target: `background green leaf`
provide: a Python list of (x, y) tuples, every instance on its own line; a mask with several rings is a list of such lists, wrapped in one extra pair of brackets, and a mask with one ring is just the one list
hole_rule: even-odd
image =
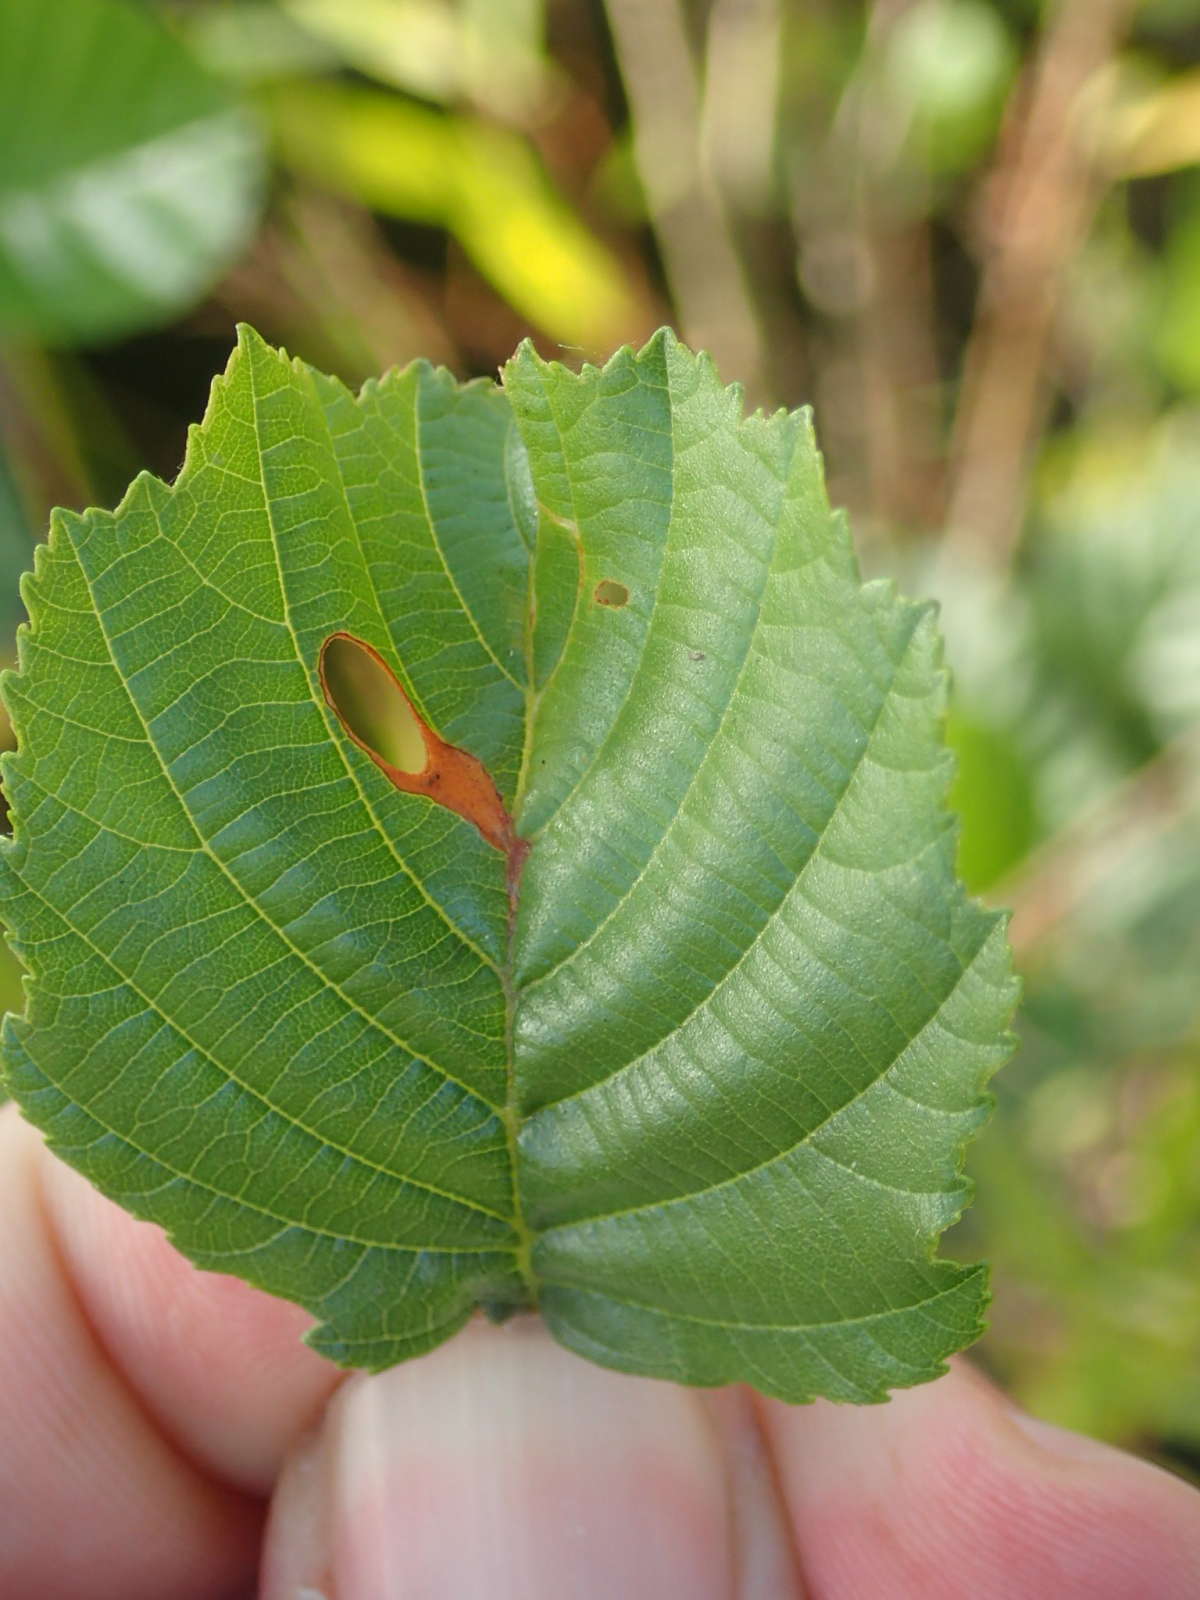
[[(339, 1362), (378, 1368), (431, 1347), (484, 1304), (496, 1314), (536, 1301), (560, 1340), (605, 1364), (697, 1384), (744, 1379), (783, 1397), (867, 1400), (930, 1376), (980, 1329), (985, 1270), (932, 1259), (936, 1237), (962, 1210), (961, 1147), (982, 1118), (982, 1085), (1006, 1051), (1014, 992), (1000, 917), (970, 903), (956, 882), (941, 723), (946, 689), (930, 610), (859, 579), (843, 521), (829, 512), (806, 416), (742, 417), (741, 395), (667, 334), (577, 376), (523, 347), (498, 390), (416, 365), (351, 393), (245, 334), (173, 489), (143, 475), (115, 513), (60, 514), (30, 584), (21, 671), (5, 689), (21, 745), (5, 771), (17, 831), (3, 858), (6, 915), (33, 979), (28, 1021), (9, 1020), (4, 1051), (10, 1087), (59, 1152), (136, 1213), (161, 1221), (190, 1256), (308, 1305), (321, 1320), (313, 1343)], [(504, 858), (453, 812), (395, 788), (339, 728), (315, 677), (321, 643), (339, 629), (373, 645), (438, 732), (486, 761), (530, 846), (511, 930)]]
[(60, 341), (103, 339), (167, 319), (205, 289), (244, 243), (256, 211), (264, 174), (260, 138), (249, 116), (146, 6), (124, 0), (0, 0), (0, 331)]

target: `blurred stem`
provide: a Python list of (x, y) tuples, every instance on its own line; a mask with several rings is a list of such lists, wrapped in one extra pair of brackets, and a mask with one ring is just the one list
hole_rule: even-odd
[(759, 397), (765, 403), (794, 404), (812, 388), (807, 330), (796, 297), (796, 264), (792, 235), (779, 226), (780, 173), (777, 164), (784, 41), (784, 18), (781, 0), (711, 0), (704, 44), (703, 96), (700, 111), (700, 167), (717, 187), (728, 212), (757, 327), (771, 330), (763, 352), (764, 370)]
[(742, 380), (753, 400), (759, 398), (764, 382), (764, 348), (762, 335), (720, 191), (702, 160), (701, 96), (680, 0), (605, 0), (610, 29), (632, 116), (635, 159), (685, 340), (711, 352), (726, 376)]
[(892, 224), (868, 217), (864, 223), (871, 274), (871, 290), (861, 320), (861, 355), (866, 406), (872, 513), (882, 525), (927, 529), (939, 522), (941, 481), (937, 422), (938, 368), (935, 345), (935, 323), (931, 250), (928, 224), (922, 217)]
[(793, 219), (801, 253), (800, 276), (810, 301), (828, 316), (829, 355), (823, 364), (819, 397), (825, 441), (856, 515), (859, 541), (866, 543), (899, 527), (929, 528), (939, 523), (943, 492), (940, 389), (929, 213), (933, 207), (928, 176), (910, 145), (912, 105), (897, 92), (886, 67), (892, 31), (918, 0), (873, 0), (867, 11), (864, 41), (853, 73), (845, 85), (807, 192), (795, 196)]
[(1139, 0), (1056, 0), (1035, 54), (1012, 93), (994, 167), (984, 182), (983, 269), (974, 326), (967, 347), (953, 441), (946, 544), (1002, 570), (1017, 543), (1026, 500), (1031, 455), (1050, 399), (1050, 349), (1068, 266), (1086, 237), (1103, 188), (1102, 173), (1086, 147), (1081, 121), (1081, 97), (1121, 44)]
[(4, 418), (6, 447), (22, 500), (27, 508), (29, 525), (39, 530), (50, 508), (59, 505), (80, 509), (96, 500), (93, 483), (77, 438), (71, 411), (64, 397), (54, 356), (34, 345), (0, 349), (0, 417)]
[(927, 179), (904, 155), (908, 126), (891, 105), (877, 70), (889, 33), (912, 6), (914, 0), (876, 0), (869, 15), (863, 68), (856, 86), (856, 115), (850, 119), (856, 172), (855, 219), (866, 268), (866, 294), (857, 329), (872, 515), (880, 526), (936, 524), (939, 508), (939, 452), (936, 404), (938, 373)]
[(703, 98), (699, 113), (700, 161), (727, 195), (735, 195), (745, 210), (761, 210), (770, 205), (778, 109), (782, 20), (779, 0), (713, 0), (707, 26)]

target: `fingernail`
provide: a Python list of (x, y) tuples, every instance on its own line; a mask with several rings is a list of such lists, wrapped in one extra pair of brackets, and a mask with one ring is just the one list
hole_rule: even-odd
[(331, 1488), (327, 1434), (323, 1432), (306, 1435), (288, 1456), (274, 1495), (265, 1539), (259, 1594), (261, 1600), (334, 1600), (332, 1564)]
[(571, 1596), (573, 1600), (660, 1600), (664, 1594), (716, 1600), (726, 1594), (731, 1560), (726, 1494), (712, 1429), (694, 1396), (664, 1384), (618, 1376), (588, 1365), (552, 1343), (535, 1318), (518, 1318), (500, 1328), (476, 1323), (436, 1353), (376, 1377), (354, 1379), (339, 1393), (331, 1412), (332, 1575), (337, 1600), (391, 1600), (412, 1594), (437, 1600), (535, 1600), (542, 1596)]

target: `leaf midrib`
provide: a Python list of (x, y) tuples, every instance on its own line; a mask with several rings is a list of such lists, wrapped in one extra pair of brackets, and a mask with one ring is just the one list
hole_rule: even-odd
[[(750, 664), (754, 660), (763, 620), (764, 603), (778, 556), (780, 529), (797, 443), (794, 435), (787, 465), (780, 482), (780, 498), (769, 548), (761, 562), (762, 574), (752, 623), (747, 629), (743, 653), (715, 726), (707, 741), (704, 752), (691, 773), (669, 823), (656, 837), (651, 848), (633, 876), (589, 933), (549, 966), (532, 977), (523, 987), (523, 993), (528, 993), (574, 962), (603, 932), (644, 879), (664, 848), (689, 799), (712, 760), (719, 759), (720, 742)], [(630, 700), (628, 695), (614, 719), (611, 735)], [(607, 738), (597, 750), (593, 767), (602, 757)], [(653, 620), (653, 611), (647, 625), (647, 639)]]

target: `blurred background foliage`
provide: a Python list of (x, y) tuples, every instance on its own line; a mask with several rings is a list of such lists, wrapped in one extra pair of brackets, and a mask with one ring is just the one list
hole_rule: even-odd
[(0, 0), (0, 652), (12, 656), (18, 579), (52, 504), (113, 504), (140, 466), (171, 476), (239, 319), (349, 381), (424, 354), (464, 375), (494, 371), (524, 334), (569, 362), (598, 357), (668, 321), (744, 383), (753, 405), (814, 404), (834, 498), (851, 509), (865, 566), (941, 599), (956, 690), (951, 720), (964, 875), (992, 901), (1009, 905), (1026, 992), (1019, 1054), (997, 1083), (997, 1116), (970, 1157), (980, 1196), (954, 1243), (995, 1262), (994, 1324), (979, 1353), (1010, 1389), (1042, 1414), (1198, 1467), (1200, 1429), (1200, 0), (238, 0)]

